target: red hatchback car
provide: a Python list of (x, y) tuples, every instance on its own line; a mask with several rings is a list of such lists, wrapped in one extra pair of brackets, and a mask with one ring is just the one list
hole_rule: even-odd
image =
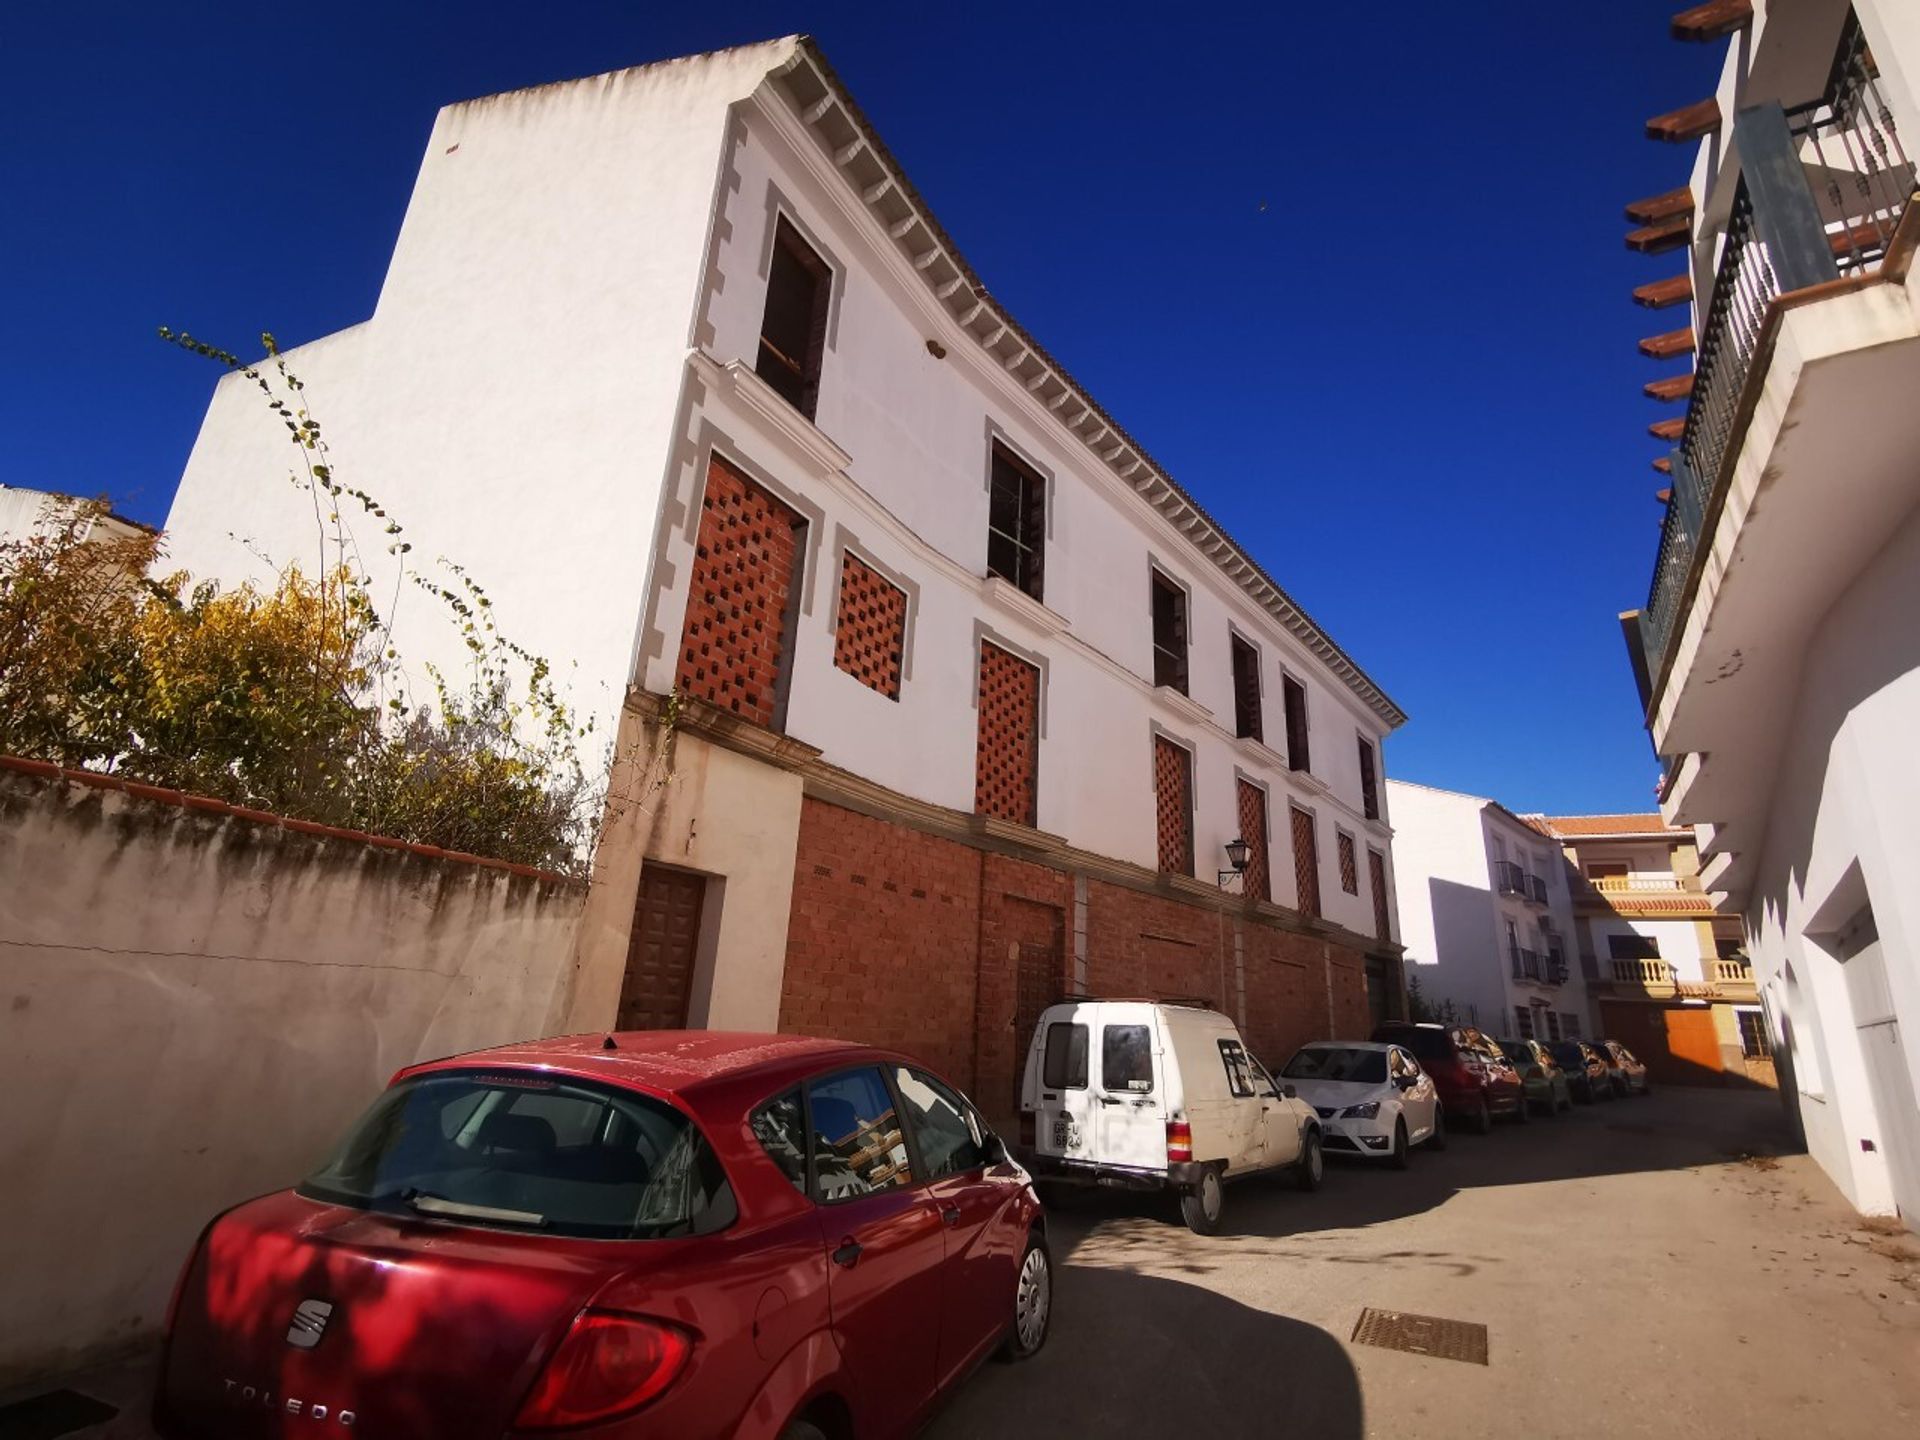
[(562, 1431), (594, 1438), (905, 1436), (987, 1354), (1030, 1357), (1046, 1340), (1053, 1282), (1042, 1209), (1028, 1177), (957, 1089), (905, 1055), (788, 1035), (654, 1032), (556, 1039), (479, 1052), (404, 1069), (321, 1169), (293, 1189), (242, 1204), (211, 1222), (188, 1261), (171, 1305), (154, 1424), (170, 1440), (282, 1436), (479, 1440)]
[(1524, 1086), (1516, 1069), (1497, 1043), (1473, 1027), (1392, 1021), (1375, 1028), (1371, 1040), (1396, 1044), (1410, 1050), (1435, 1082), (1446, 1112), (1479, 1133), (1488, 1133), (1495, 1115), (1509, 1115), (1523, 1122), (1530, 1118), (1524, 1103)]

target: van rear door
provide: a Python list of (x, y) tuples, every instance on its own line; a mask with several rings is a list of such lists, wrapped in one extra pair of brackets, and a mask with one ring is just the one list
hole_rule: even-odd
[(1028, 1078), (1035, 1114), (1035, 1148), (1040, 1154), (1090, 1163), (1096, 1159), (1095, 1107), (1090, 1089), (1090, 1054), (1092, 1027), (1086, 1007), (1060, 1007), (1043, 1014), (1034, 1043)]
[(1166, 1081), (1162, 1030), (1152, 1007), (1143, 1005), (1103, 1005), (1096, 1007), (1094, 1097), (1100, 1161), (1117, 1166), (1160, 1169), (1166, 1165)]

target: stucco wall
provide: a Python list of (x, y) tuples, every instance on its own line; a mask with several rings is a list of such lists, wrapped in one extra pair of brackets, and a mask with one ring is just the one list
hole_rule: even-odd
[(222, 1208), (296, 1181), (405, 1063), (548, 1032), (562, 1010), (582, 890), (565, 882), (272, 825), (187, 805), (0, 767), (0, 1092), (8, 1096), (0, 1152), (0, 1387), (146, 1335), (158, 1325), (175, 1275), (200, 1227)]

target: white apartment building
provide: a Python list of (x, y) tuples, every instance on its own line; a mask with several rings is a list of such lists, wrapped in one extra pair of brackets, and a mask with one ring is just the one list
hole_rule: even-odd
[(1701, 827), (1701, 883), (1741, 917), (1787, 1101), (1812, 1153), (1859, 1209), (1920, 1217), (1920, 813), (1920, 405), (1920, 300), (1911, 269), (1920, 223), (1911, 205), (1920, 109), (1920, 5), (1896, 0), (1759, 0), (1706, 6), (1675, 19), (1675, 32), (1727, 41), (1713, 95), (1648, 122), (1651, 135), (1697, 144), (1688, 184), (1633, 206), (1635, 248), (1672, 252), (1679, 272), (1635, 292), (1644, 305), (1692, 304), (1680, 327), (1642, 342), (1648, 355), (1691, 355), (1690, 366), (1648, 386), (1650, 394), (1685, 406), (1654, 429), (1675, 447), (1657, 463), (1671, 483), (1653, 581), (1645, 607), (1622, 616), (1655, 747), (1667, 764), (1660, 810), (1671, 824)]
[[(0, 544), (23, 542), (34, 538), (54, 535), (65, 525), (81, 502), (72, 496), (0, 483)], [(89, 524), (83, 540), (131, 538), (146, 531), (146, 527), (112, 512), (97, 515)]]
[[(1377, 684), (991, 296), (811, 41), (792, 38), (448, 106), (438, 116), (372, 317), (286, 356), (331, 443), (335, 472), (404, 519), (416, 569), (450, 556), (488, 588), (501, 628), (572, 675), (573, 696), (624, 743), (577, 966), (572, 1025), (781, 1026), (910, 1046), (1007, 1110), (1030, 1017), (1068, 990), (1204, 995), (1238, 1017), (1267, 1054), (1320, 1034), (1355, 1034), (1399, 1003), (1391, 850), (1380, 743), (1405, 717)], [(313, 552), (310, 499), (273, 478), (288, 469), (284, 430), (239, 376), (220, 382), (170, 516), (172, 556), (197, 574), (236, 579)], [(409, 663), (459, 664), (459, 640), (408, 600), (395, 630)], [(394, 572), (375, 535), (361, 551), (382, 586)]]
[(1417, 978), (1424, 1007), (1437, 1013), (1450, 1001), (1456, 1017), (1499, 1037), (1553, 1039), (1597, 1034), (1586, 975), (1572, 964), (1574, 924), (1571, 893), (1557, 845), (1536, 827), (1494, 800), (1396, 779), (1386, 782), (1394, 818), (1402, 942), (1409, 983)]

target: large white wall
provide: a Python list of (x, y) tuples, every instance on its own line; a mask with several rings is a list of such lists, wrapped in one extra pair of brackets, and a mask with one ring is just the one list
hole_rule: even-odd
[[(836, 763), (911, 796), (968, 811), (974, 803), (976, 626), (983, 625), (1046, 664), (1037, 825), (1077, 845), (1151, 867), (1156, 863), (1151, 751), (1155, 723), (1195, 750), (1196, 870), (1210, 881), (1238, 827), (1235, 769), (1268, 786), (1274, 899), (1290, 904), (1296, 896), (1286, 830), (1289, 798), (1316, 813), (1324, 914), (1362, 935), (1374, 930), (1366, 847), (1390, 853), (1385, 793), (1379, 822), (1361, 818), (1357, 736), (1379, 743), (1386, 726), (1354, 693), (1130, 489), (1120, 483), (937, 307), (840, 175), (814, 150), (771, 85), (740, 111), (704, 303), (712, 360), (753, 364), (765, 299), (764, 260), (777, 207), (784, 208), (835, 268), (836, 304), (816, 411), (817, 429), (852, 460), (843, 469), (807, 458), (721, 385), (701, 385), (685, 420), (688, 487), (704, 476), (705, 443), (819, 509), (814, 525), (825, 534), (808, 569), (785, 728)], [(832, 617), (842, 535), (917, 589), (907, 679), (895, 703), (832, 666)], [(1048, 619), (984, 599), (989, 427), (1052, 480), (1044, 575)], [(1148, 600), (1150, 555), (1189, 590), (1191, 703), (1153, 688)], [(1229, 626), (1260, 646), (1267, 749), (1234, 739)], [(1283, 765), (1282, 665), (1307, 684), (1313, 775), (1297, 776)], [(650, 689), (670, 686), (685, 593), (663, 596), (645, 677)], [(1356, 835), (1360, 893), (1340, 890), (1335, 827)], [(683, 576), (692, 541), (684, 527), (667, 537), (666, 570)]]
[(1394, 819), (1401, 927), (1408, 976), (1418, 975), (1429, 1005), (1451, 999), (1463, 1019), (1471, 1016), (1498, 1029), (1494, 1017), (1506, 1014), (1506, 986), (1499, 969), (1507, 963), (1497, 947), (1496, 912), (1483, 814), (1486, 799), (1398, 780), (1388, 781)]
[[(499, 625), (516, 641), (551, 659), (582, 710), (607, 737), (630, 674), (666, 453), (700, 277), (727, 108), (792, 51), (784, 41), (451, 105), (437, 116), (378, 304), (368, 322), (293, 350), (287, 357), (332, 448), (337, 480), (372, 493), (407, 530), (410, 567), (435, 577), (438, 556), (460, 563), (492, 596)], [(320, 558), (312, 502), (284, 478), (299, 460), (281, 423), (246, 379), (228, 375), (218, 386), (168, 519), (171, 558), (197, 575), (232, 582), (297, 562), (311, 573)], [(394, 580), (382, 520), (345, 508), (381, 602), (397, 592), (396, 636), (416, 682), (431, 661), (460, 676), (466, 652), (434, 600)]]
[[(1882, 1114), (1863, 1064), (1848, 976), (1830, 934), (1864, 901), (1872, 905), (1911, 1085), (1920, 1073), (1920, 892), (1920, 770), (1913, 742), (1920, 728), (1920, 577), (1920, 511), (1912, 512), (1824, 619), (1808, 648), (1788, 745), (1777, 768), (1765, 840), (1746, 915), (1749, 950), (1779, 1041), (1786, 1020), (1793, 1031), (1795, 1086), (1786, 1096), (1798, 1109), (1810, 1150), (1859, 1209), (1920, 1216), (1920, 1192), (1897, 1178), (1920, 1172), (1916, 1120), (1909, 1101)], [(1889, 1166), (1889, 1151), (1904, 1148), (1904, 1165)]]

